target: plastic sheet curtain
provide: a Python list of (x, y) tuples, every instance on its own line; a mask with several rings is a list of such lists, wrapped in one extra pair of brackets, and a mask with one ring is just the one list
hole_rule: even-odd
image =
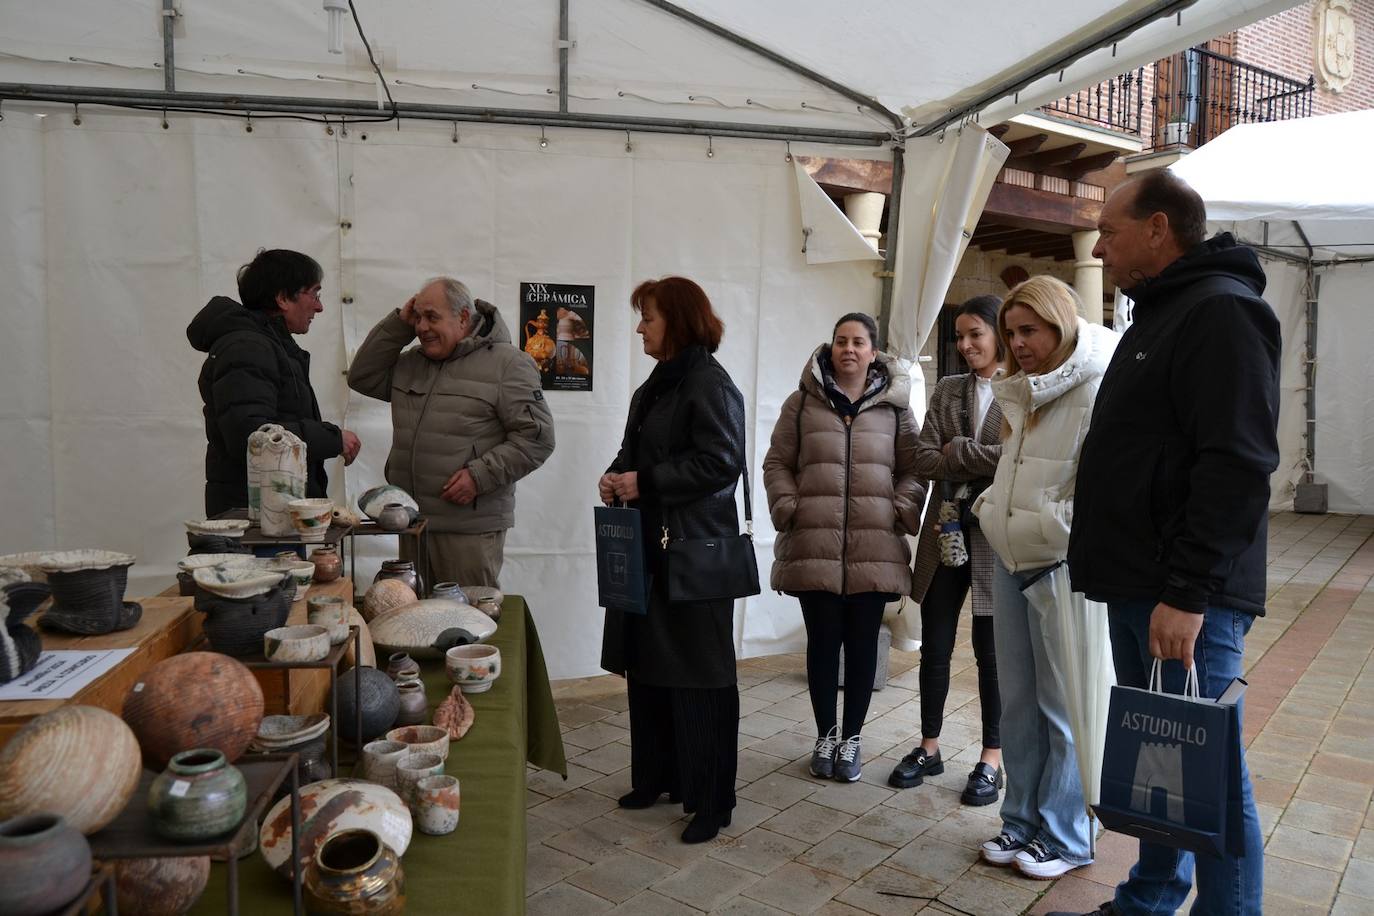
[[(642, 279), (680, 272), (702, 283), (726, 323), (720, 358), (746, 397), (760, 569), (770, 567), (772, 538), (759, 469), (783, 399), (795, 388), (808, 355), (845, 311), (873, 308), (880, 294), (871, 261), (808, 265), (801, 251), (796, 175), (778, 143), (716, 139), (710, 160), (699, 138), (637, 137), (632, 156), (615, 133), (561, 133), (541, 149), (537, 130), (511, 128), (470, 129), (456, 146), (446, 124), (328, 135), (317, 125), (262, 121), (250, 135), (238, 123), (173, 115), (165, 131), (158, 116), (83, 112), (83, 124), (7, 111), (0, 138), (3, 156), (0, 267), (6, 278), (6, 333), (0, 336), (4, 478), (0, 551), (96, 545), (134, 553), (131, 595), (165, 589), (187, 547), (182, 521), (202, 516), (204, 432), (196, 380), (203, 358), (186, 343), (185, 324), (213, 294), (234, 295), (236, 270), (262, 246), (307, 251), (324, 266), (324, 309), (301, 342), (312, 354), (312, 378), (324, 415), (358, 432), (364, 449), (352, 468), (330, 462), (331, 495), (352, 505), (363, 490), (380, 482), (391, 437), (389, 406), (348, 392), (343, 374), (349, 356), (375, 322), (437, 274), (454, 274), (499, 308), (515, 333), (522, 280), (595, 285), (595, 388), (591, 393), (546, 392), (557, 423), (557, 449), (547, 465), (518, 486), (516, 526), (508, 537), (503, 586), (529, 596), (555, 677), (596, 673), (603, 615), (597, 606), (591, 516), (597, 479), (619, 446), (630, 394), (649, 372), (627, 303), (630, 290)], [(767, 592), (741, 604), (736, 633), (744, 655), (796, 650), (804, 643), (795, 601)], [(362, 580), (396, 549), (388, 538), (358, 541)], [(792, 146), (794, 154), (849, 156), (856, 151)]]

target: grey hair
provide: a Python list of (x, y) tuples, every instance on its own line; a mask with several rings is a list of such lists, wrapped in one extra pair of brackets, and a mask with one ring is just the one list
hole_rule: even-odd
[(466, 310), (471, 315), (474, 309), (474, 301), (470, 291), (466, 285), (459, 281), (450, 277), (441, 276), (432, 278), (425, 283), (424, 288), (437, 284), (440, 288), (448, 305), (455, 316), (460, 315)]

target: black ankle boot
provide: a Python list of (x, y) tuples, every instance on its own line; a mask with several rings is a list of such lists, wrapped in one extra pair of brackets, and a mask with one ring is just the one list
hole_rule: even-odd
[(618, 807), (626, 809), (640, 809), (649, 808), (657, 802), (663, 792), (657, 791), (636, 789), (618, 798)]
[(681, 838), (684, 843), (691, 844), (704, 842), (716, 837), (721, 828), (730, 826), (731, 820), (731, 815), (728, 811), (722, 814), (706, 813), (700, 813), (695, 816), (684, 831)]

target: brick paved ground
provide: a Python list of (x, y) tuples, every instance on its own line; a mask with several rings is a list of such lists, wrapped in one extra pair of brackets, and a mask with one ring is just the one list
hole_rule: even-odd
[[(620, 811), (614, 799), (629, 789), (628, 719), (623, 681), (612, 676), (559, 683), (555, 688), (570, 766), (569, 780), (533, 771), (528, 780), (527, 904), (531, 915), (724, 913), (729, 914), (1011, 914), (1092, 908), (1107, 898), (1134, 858), (1134, 841), (1109, 833), (1100, 838), (1096, 863), (1053, 882), (1036, 882), (979, 862), (975, 848), (998, 831), (997, 807), (965, 808), (957, 794), (978, 753), (979, 720), (976, 679), (965, 614), (942, 740), (947, 772), (915, 789), (895, 792), (883, 784), (891, 766), (918, 740), (917, 654), (893, 652), (888, 688), (875, 693), (864, 735), (864, 774), (859, 784), (843, 785), (810, 778), (806, 766), (814, 736), (801, 655), (774, 656), (740, 663), (739, 804), (730, 827), (711, 843), (688, 847), (677, 839), (686, 822), (679, 808), (664, 803), (644, 811)], [(1245, 736), (1266, 842), (1266, 914), (1374, 914), (1374, 664), (1374, 517), (1281, 515), (1270, 523), (1269, 616), (1256, 622), (1247, 642), (1247, 716)]]

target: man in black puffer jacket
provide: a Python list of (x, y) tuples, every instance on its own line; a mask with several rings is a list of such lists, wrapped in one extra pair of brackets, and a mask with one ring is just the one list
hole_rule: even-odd
[[(1099, 390), (1079, 462), (1068, 558), (1074, 589), (1106, 603), (1118, 684), (1146, 688), (1152, 658), (1164, 659), (1164, 687), (1181, 694), (1186, 667), (1196, 666), (1203, 696), (1216, 699), (1241, 672), (1245, 633), (1265, 608), (1268, 481), (1278, 462), (1277, 425), (1280, 333), (1277, 317), (1261, 297), (1266, 279), (1255, 253), (1224, 233), (1204, 242), (1205, 206), (1196, 192), (1170, 173), (1160, 170), (1119, 187), (1103, 206), (1095, 255), (1101, 257), (1112, 281), (1135, 301), (1134, 323), (1121, 340)], [(1139, 862), (1100, 913), (1173, 913), (1184, 903), (1196, 868), (1198, 913), (1259, 913), (1264, 850), (1249, 777), (1242, 764), (1241, 781), (1228, 803), (1243, 810), (1245, 855), (1213, 858), (1141, 841)]]
[(248, 436), (266, 422), (281, 425), (306, 442), (307, 453), (307, 497), (325, 497), (328, 492), (324, 461), (342, 455), (348, 465), (356, 456), (361, 445), (355, 434), (323, 420), (309, 378), (310, 355), (296, 344), (291, 335), (307, 333), (314, 315), (324, 310), (320, 300), (322, 268), (308, 255), (281, 249), (259, 251), (253, 261), (239, 270), (237, 284), (242, 305), (226, 297), (213, 297), (187, 327), (187, 338), (195, 349), (208, 354), (199, 377), (207, 434), (205, 507), (208, 517), (248, 505), (246, 452)]

